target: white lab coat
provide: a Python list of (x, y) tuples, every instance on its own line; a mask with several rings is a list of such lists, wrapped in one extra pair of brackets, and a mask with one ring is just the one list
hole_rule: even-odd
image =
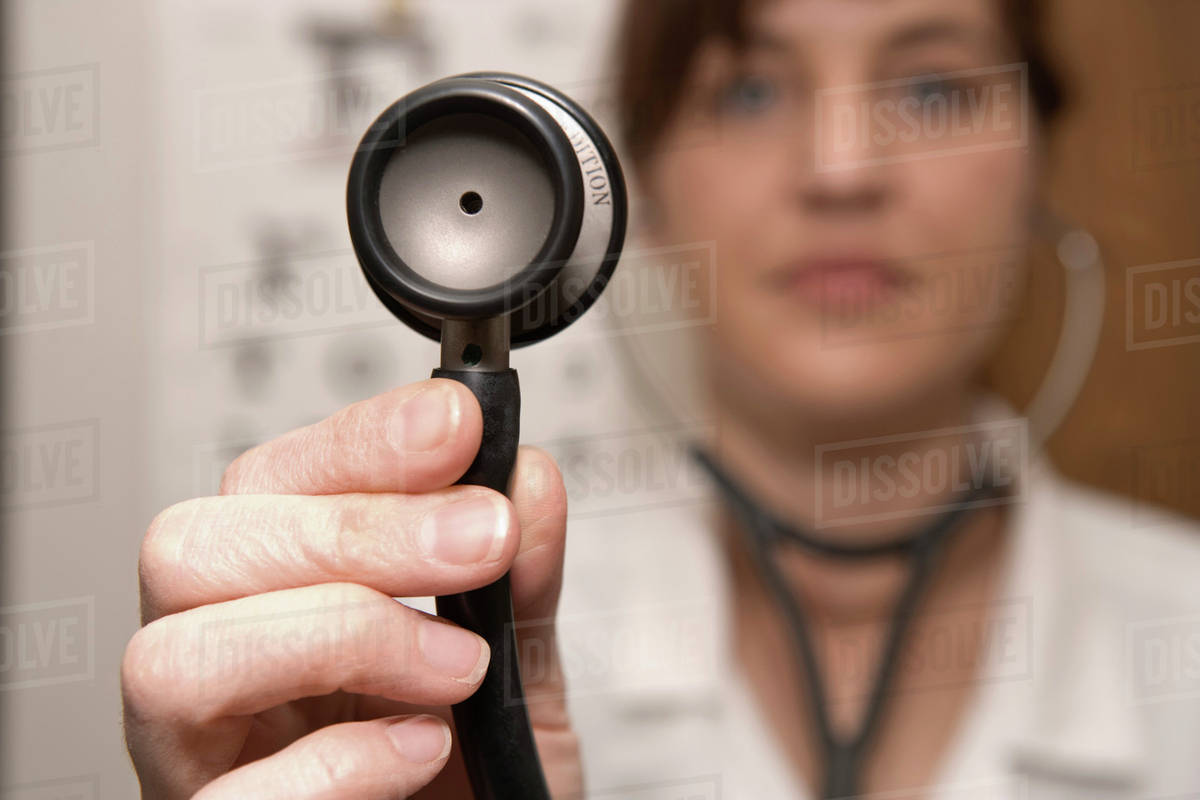
[[(1200, 534), (1192, 521), (1136, 507), (1135, 502), (1092, 491), (1063, 480), (1045, 461), (1035, 457), (1025, 470), (1012, 515), (1015, 537), (1000, 599), (1007, 623), (992, 630), (989, 654), (961, 725), (931, 787), (879, 797), (939, 800), (1064, 800), (1076, 798), (1159, 800), (1195, 798), (1200, 790)], [(630, 484), (609, 508), (585, 496), (569, 519), (566, 569), (558, 622), (571, 714), (582, 741), (589, 798), (754, 800), (811, 796), (772, 735), (732, 657), (727, 579), (711, 526), (717, 495), (696, 472), (669, 487)], [(571, 487), (571, 457), (557, 452)]]

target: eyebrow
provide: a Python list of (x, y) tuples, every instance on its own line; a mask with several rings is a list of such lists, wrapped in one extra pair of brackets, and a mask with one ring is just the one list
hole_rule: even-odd
[[(903, 27), (889, 35), (883, 43), (883, 47), (890, 50), (902, 50), (922, 45), (930, 42), (949, 41), (956, 41), (975, 46), (986, 46), (986, 40), (973, 30), (959, 21), (952, 18), (942, 18), (920, 21)], [(793, 49), (793, 44), (790, 40), (764, 28), (753, 28), (746, 33), (745, 50), (759, 49), (778, 53), (790, 53)]]
[(945, 41), (960, 41), (972, 45), (981, 46), (985, 43), (977, 33), (954, 19), (937, 19), (924, 21), (903, 28), (889, 36), (883, 45), (888, 49), (899, 50), (917, 46), (930, 42)]
[(745, 45), (745, 49), (760, 49), (783, 53), (789, 53), (792, 49), (792, 42), (766, 29), (756, 28), (747, 32)]

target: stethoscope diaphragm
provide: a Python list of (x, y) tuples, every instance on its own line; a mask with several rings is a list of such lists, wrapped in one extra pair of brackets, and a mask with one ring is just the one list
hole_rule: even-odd
[(423, 335), (439, 341), (444, 320), (507, 317), (513, 348), (535, 343), (569, 326), (595, 303), (610, 279), (624, 243), (627, 202), (624, 180), (614, 150), (594, 120), (577, 104), (552, 88), (527, 78), (500, 73), (475, 73), (440, 80), (401, 99), (384, 111), (363, 139), (352, 163), (347, 191), (351, 235), (361, 265), (374, 291), (393, 314)]

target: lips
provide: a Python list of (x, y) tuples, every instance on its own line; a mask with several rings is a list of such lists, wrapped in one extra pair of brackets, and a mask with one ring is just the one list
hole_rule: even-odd
[(804, 303), (833, 314), (860, 314), (893, 301), (911, 282), (911, 277), (892, 262), (874, 256), (838, 256), (811, 258), (789, 265), (775, 273), (774, 288)]

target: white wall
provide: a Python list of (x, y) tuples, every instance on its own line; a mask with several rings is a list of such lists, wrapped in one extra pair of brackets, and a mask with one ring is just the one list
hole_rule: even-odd
[[(137, 795), (121, 736), (118, 667), (124, 644), (137, 626), (136, 554), (143, 530), (157, 509), (186, 497), (212, 492), (221, 469), (239, 449), (389, 387), (425, 377), (436, 362), (436, 349), (387, 317), (359, 281), (345, 229), (343, 189), (351, 148), (368, 120), (390, 100), (443, 74), (486, 68), (522, 72), (560, 85), (585, 100), (602, 96), (611, 72), (603, 60), (613, 0), (427, 0), (419, 3), (209, 0), (5, 0), (10, 51), (4, 98), (36, 101), (3, 140), (10, 158), (9, 231), (3, 274), (42, 280), (32, 307), (6, 308), (1, 318), (10, 367), (4, 383), (10, 405), (3, 445), (9, 501), (0, 629), (0, 690), (5, 706), (0, 797), (64, 796), (126, 798)], [(527, 441), (548, 440), (578, 431), (612, 404), (611, 364), (594, 357), (584, 325), (516, 359), (526, 391), (524, 422)], [(397, 50), (357, 56), (345, 70), (360, 86), (348, 118), (333, 114), (329, 64), (305, 32), (314, 19), (375, 26), (387, 7), (408, 7), (430, 47), (427, 63)], [(249, 327), (233, 311), (250, 297), (271, 258), (314, 290), (299, 319)], [(307, 114), (301, 129), (287, 128), (288, 112)]]

